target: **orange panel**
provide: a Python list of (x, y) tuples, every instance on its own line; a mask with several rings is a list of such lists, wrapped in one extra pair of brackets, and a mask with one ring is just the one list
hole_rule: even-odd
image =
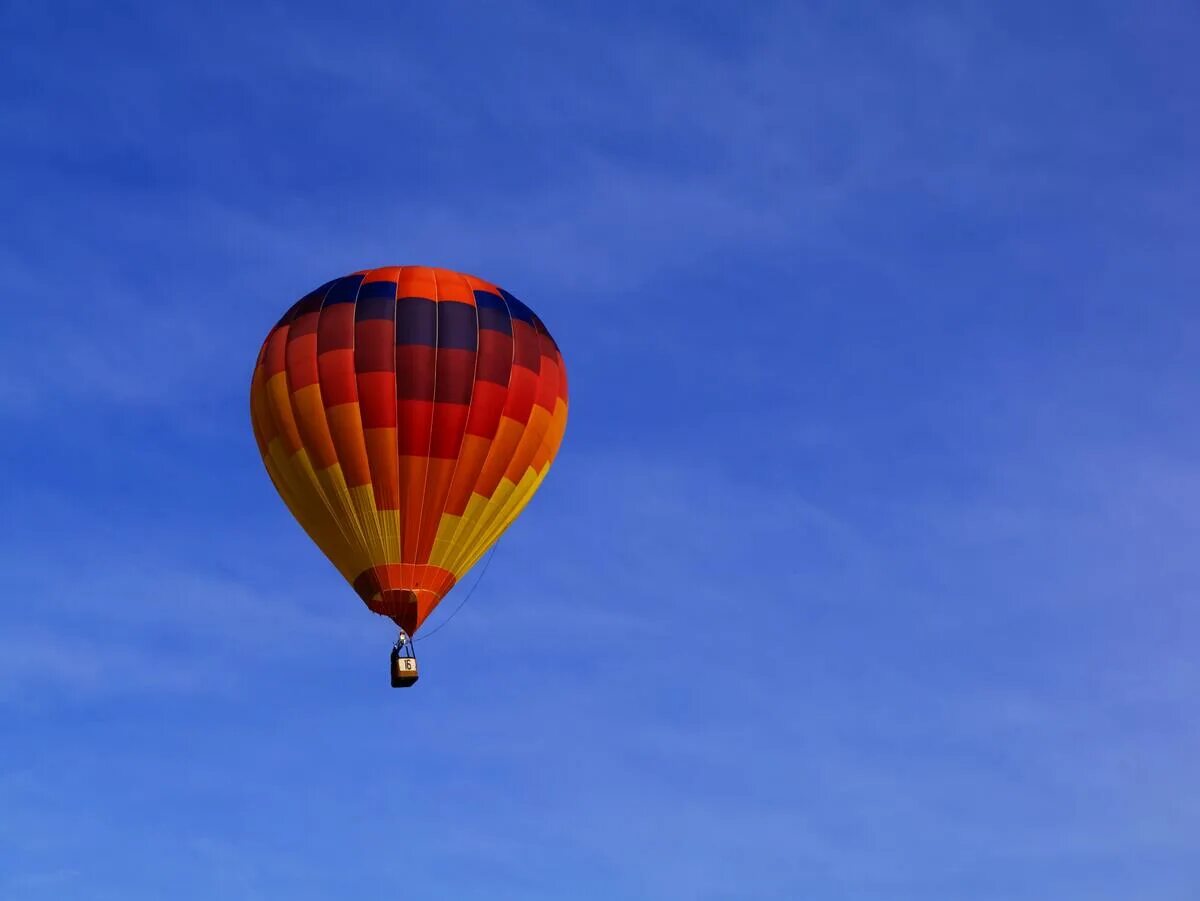
[(337, 454), (329, 430), (325, 412), (318, 385), (313, 384), (296, 392), (293, 397), (297, 423), (301, 437), (317, 469), (323, 469), (337, 462)]
[(423, 563), (429, 560), (441, 517), (445, 507), (457, 463), (455, 459), (429, 459), (428, 469), (419, 528), (420, 530), (415, 555), (416, 562)]
[(422, 511), (429, 460), (427, 456), (402, 455), (399, 459), (401, 502), (401, 562), (406, 563), (418, 563), (418, 534), (422, 517)]
[(424, 267), (404, 267), (398, 276), (398, 298), (411, 297), (421, 297), (431, 299), (436, 299), (436, 287), (432, 272)]
[(326, 406), (331, 407), (358, 401), (357, 377), (354, 366), (354, 349), (348, 349), (326, 351), (319, 354), (318, 361), (319, 375), (323, 399)]
[(551, 414), (540, 406), (534, 408), (529, 423), (526, 427), (519, 444), (505, 470), (505, 476), (514, 483), (519, 482), (534, 458), (551, 421)]
[(500, 295), (500, 289), (495, 285), (487, 281), (471, 275), (464, 274), (463, 277), (472, 291), (482, 291), (497, 295)]
[(293, 415), (285, 374), (281, 372), (268, 380), (266, 388), (269, 406), (288, 454), (293, 454), (300, 449), (302, 445)]
[(437, 298), (439, 300), (464, 302), (474, 306), (474, 296), (467, 282), (457, 273), (439, 268), (435, 273), (438, 293)]
[(331, 437), (348, 486), (355, 487), (371, 484), (371, 472), (359, 410), (357, 403), (346, 403), (326, 409), (326, 419), (329, 426)]
[(491, 439), (468, 434), (465, 436), (458, 460), (458, 464), (444, 511), (456, 516), (463, 515), (486, 461), (491, 443)]
[(381, 510), (390, 510), (399, 509), (400, 505), (399, 477), (397, 465), (396, 446), (396, 430), (392, 428), (369, 428), (363, 430), (370, 467), (370, 481), (373, 487), (377, 508)]
[(505, 416), (502, 419), (498, 433), (489, 452), (487, 460), (474, 487), (474, 491), (486, 497), (491, 497), (509, 465), (525, 430), (525, 425)]
[(564, 402), (558, 401), (549, 427), (540, 447), (531, 464), (536, 471), (541, 472), (552, 461), (556, 454), (565, 428), (567, 406)]
[(382, 267), (363, 271), (364, 277), (363, 285), (376, 282), (396, 282), (403, 267)]

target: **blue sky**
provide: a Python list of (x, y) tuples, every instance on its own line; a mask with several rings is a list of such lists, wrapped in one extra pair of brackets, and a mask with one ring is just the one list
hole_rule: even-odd
[[(7, 2), (0, 5), (0, 277), (5, 282), (0, 603), (0, 897), (14, 901), (378, 897), (384, 892), (448, 899), (818, 899), (822, 901), (1172, 901), (1200, 897), (1199, 430), (1195, 420), (1200, 342), (1200, 129), (1194, 108), (1200, 16), (1193, 4), (944, 3), (234, 4)], [(568, 360), (573, 408), (563, 451), (541, 493), (505, 539), (471, 604), (422, 648), (423, 680), (412, 692), (390, 691), (383, 667), (393, 631), (369, 613), (286, 515), (257, 459), (246, 410), (250, 370), (261, 338), (289, 302), (327, 279), (364, 266), (411, 263), (461, 268), (506, 286), (545, 318)]]

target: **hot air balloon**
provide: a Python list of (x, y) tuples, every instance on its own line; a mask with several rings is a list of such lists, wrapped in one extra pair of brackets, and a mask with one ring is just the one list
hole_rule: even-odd
[(274, 486), (297, 521), (372, 611), (393, 620), (401, 632), (391, 655), (392, 685), (406, 687), (417, 680), (411, 640), (438, 604), (525, 508), (545, 477), (562, 441), (567, 417), (567, 383), (562, 355), (542, 321), (515, 296), (482, 279), (443, 269), (407, 266), (364, 270), (330, 281), (298, 300), (268, 334), (259, 353), (251, 384), (251, 420), (261, 456)]

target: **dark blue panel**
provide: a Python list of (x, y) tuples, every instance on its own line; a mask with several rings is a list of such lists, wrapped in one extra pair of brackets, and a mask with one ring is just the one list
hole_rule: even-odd
[(474, 292), (477, 308), (479, 329), (488, 329), (512, 335), (511, 320), (508, 311), (508, 307), (500, 296), (482, 291)]
[(325, 305), (349, 302), (353, 302), (357, 299), (358, 291), (364, 277), (363, 275), (354, 275), (337, 279), (331, 286), (325, 301)]
[(322, 295), (308, 295), (294, 306), (291, 312), (293, 319), (306, 314), (319, 311), (320, 310), (324, 299)]
[(476, 311), (473, 305), (455, 301), (443, 301), (437, 304), (438, 322), (437, 343), (440, 348), (454, 349), (476, 350), (478, 337), (477, 328)]
[(365, 299), (385, 298), (391, 301), (395, 300), (397, 293), (397, 284), (393, 281), (374, 281), (362, 285), (358, 295), (358, 299), (360, 303)]
[(507, 292), (502, 290), (502, 294), (508, 305), (510, 315), (513, 319), (523, 321), (528, 323), (533, 326), (535, 318), (533, 312), (519, 300)]
[(298, 316), (308, 312), (319, 310), (327, 293), (333, 282), (327, 282), (326, 284), (304, 296), (290, 307), (286, 313), (278, 320), (275, 327), (290, 323)]
[(377, 319), (392, 320), (396, 310), (396, 303), (393, 297), (389, 296), (364, 297), (360, 295), (355, 310), (355, 321), (362, 321), (370, 319)]
[(426, 298), (407, 297), (396, 300), (396, 341), (397, 345), (410, 344), (436, 346), (438, 318), (435, 302)]

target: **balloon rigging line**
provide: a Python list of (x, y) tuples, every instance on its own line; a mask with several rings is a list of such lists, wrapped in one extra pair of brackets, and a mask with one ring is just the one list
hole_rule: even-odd
[[(423, 640), (427, 640), (447, 625), (452, 620), (468, 601), (479, 586), (499, 547), (499, 542), (492, 547), (476, 580), (464, 598), (445, 620), (436, 627), (426, 634), (419, 636)], [(418, 636), (413, 636), (414, 645)]]

